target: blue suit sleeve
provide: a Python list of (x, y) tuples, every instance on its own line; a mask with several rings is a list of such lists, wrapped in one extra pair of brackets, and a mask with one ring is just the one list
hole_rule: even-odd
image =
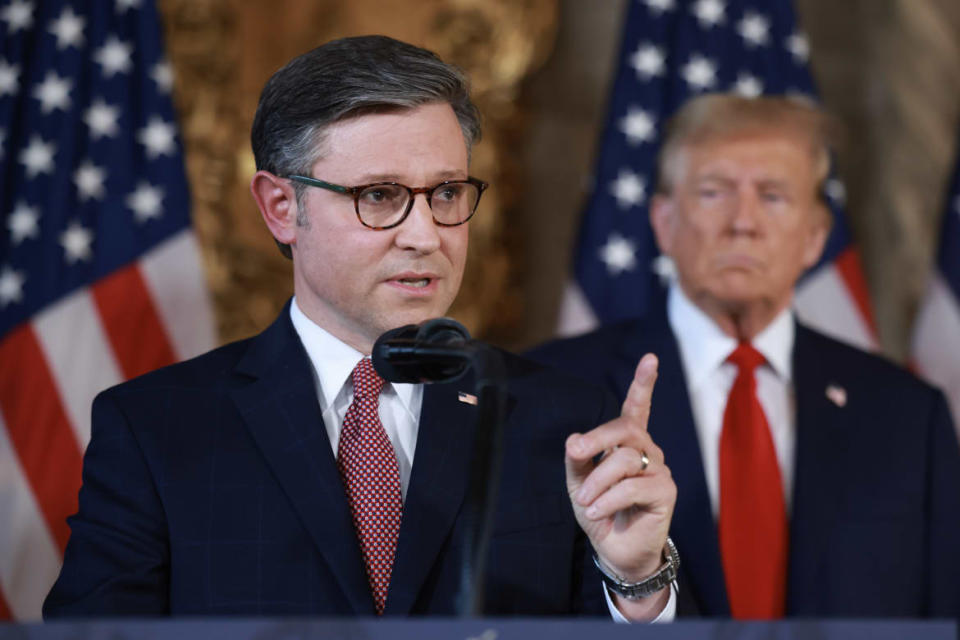
[(169, 547), (166, 536), (167, 528), (162, 504), (146, 460), (119, 403), (119, 393), (108, 391), (98, 395), (93, 404), (92, 437), (84, 457), (82, 486), (79, 496), (79, 512), (68, 520), (71, 532), (60, 575), (44, 604), (43, 618), (121, 615), (163, 615), (169, 613)]

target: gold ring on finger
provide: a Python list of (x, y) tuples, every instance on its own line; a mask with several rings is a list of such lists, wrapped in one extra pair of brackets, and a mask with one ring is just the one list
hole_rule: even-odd
[(641, 466), (640, 471), (641, 473), (645, 472), (649, 465), (650, 460), (645, 451), (641, 449), (640, 454)]

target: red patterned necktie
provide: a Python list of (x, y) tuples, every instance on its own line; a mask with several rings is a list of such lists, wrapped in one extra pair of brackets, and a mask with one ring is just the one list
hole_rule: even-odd
[(719, 538), (729, 601), (733, 617), (737, 619), (771, 619), (783, 617), (785, 611), (788, 534), (787, 520), (779, 466), (769, 427), (756, 393), (755, 369), (766, 360), (748, 343), (741, 343), (728, 359), (738, 367), (737, 376), (729, 394), (724, 416), (720, 445), (720, 493)]
[(403, 507), (398, 467), (393, 447), (379, 418), (379, 396), (385, 382), (375, 371), (369, 358), (363, 358), (352, 372), (354, 398), (345, 415), (339, 442), (337, 460), (366, 568), (369, 582), (378, 615), (383, 613), (390, 581)]

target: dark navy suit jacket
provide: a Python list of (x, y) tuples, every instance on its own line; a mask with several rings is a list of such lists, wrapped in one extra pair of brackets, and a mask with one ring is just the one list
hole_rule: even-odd
[[(263, 334), (109, 389), (94, 401), (92, 439), (85, 456), (79, 514), (70, 518), (71, 534), (62, 571), (44, 606), (44, 616), (203, 614), (282, 615), (373, 615), (373, 603), (342, 484), (322, 420), (309, 360), (285, 311)], [(589, 560), (589, 543), (575, 522), (564, 484), (564, 440), (570, 432), (589, 429), (613, 417), (617, 407), (608, 392), (506, 353), (509, 382), (502, 481), (488, 563), (486, 609), (489, 614), (607, 614), (599, 577)], [(467, 377), (451, 384), (427, 385), (385, 615), (454, 614), (461, 554), (461, 515), (471, 454), (476, 407), (458, 400), (458, 391), (473, 392), (473, 381)]]
[[(797, 430), (795, 479), (791, 521), (787, 614), (793, 616), (903, 616), (960, 616), (960, 450), (943, 395), (892, 364), (798, 325), (793, 356)], [(659, 376), (654, 389), (649, 432), (662, 449), (679, 491), (670, 534), (681, 552), (679, 613), (730, 616), (718, 542), (678, 346), (662, 308), (645, 318), (623, 322), (580, 337), (545, 345), (531, 354), (535, 359), (564, 368), (595, 382), (601, 382), (623, 399), (640, 356), (651, 351), (660, 358)], [(838, 406), (825, 395), (829, 384), (843, 388), (848, 396), (845, 406)]]

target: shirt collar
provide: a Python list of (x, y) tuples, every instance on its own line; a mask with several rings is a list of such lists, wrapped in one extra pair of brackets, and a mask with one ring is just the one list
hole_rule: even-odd
[[(688, 298), (676, 282), (670, 286), (667, 303), (668, 321), (678, 341), (682, 361), (691, 387), (698, 388), (721, 365), (737, 346), (737, 340), (724, 333), (714, 321)], [(775, 372), (787, 383), (791, 380), (791, 358), (795, 334), (795, 327), (791, 310), (786, 308), (752, 340), (752, 344), (766, 359)]]
[[(327, 410), (348, 381), (352, 384), (351, 377), (352, 371), (365, 355), (337, 338), (314, 322), (303, 313), (294, 297), (290, 307), (291, 320), (312, 364), (319, 386), (321, 411)], [(384, 386), (382, 393), (395, 392), (406, 409), (410, 410), (415, 384), (394, 384), (387, 382)]]
[(780, 312), (769, 325), (762, 330), (752, 341), (753, 346), (765, 357), (768, 363), (782, 380), (789, 383), (792, 379), (792, 355), (796, 329), (792, 311), (789, 307)]

